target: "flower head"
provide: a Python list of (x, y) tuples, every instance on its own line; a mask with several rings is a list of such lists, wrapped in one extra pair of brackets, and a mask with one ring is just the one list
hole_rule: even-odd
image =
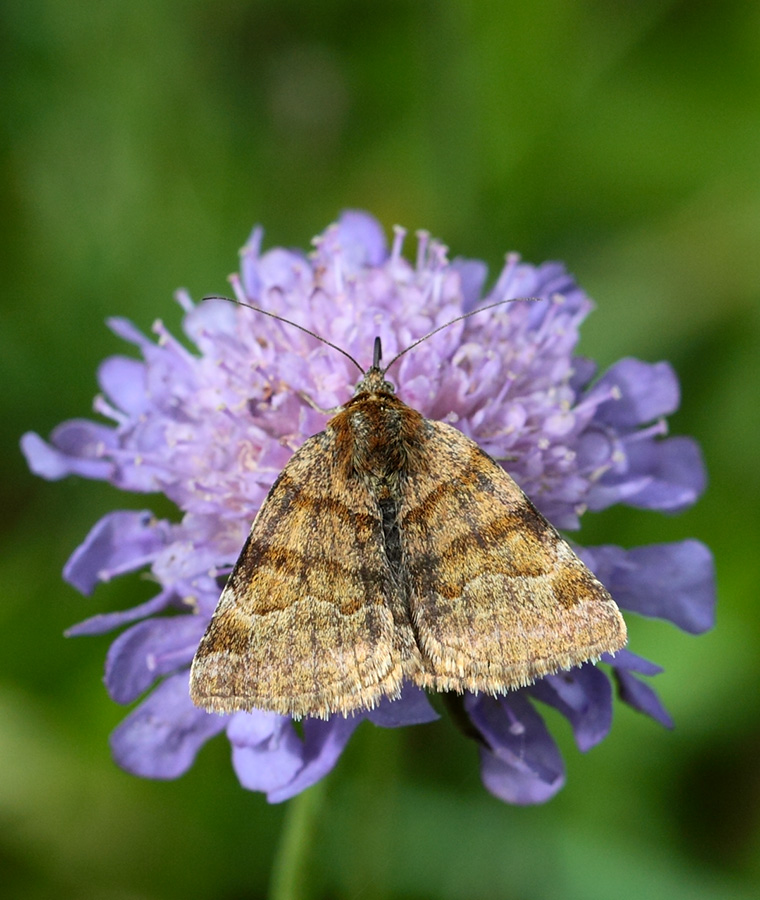
[[(189, 665), (253, 518), (294, 448), (323, 428), (327, 417), (319, 411), (349, 400), (356, 375), (348, 359), (296, 328), (227, 302), (211, 301), (196, 305), (181, 292), (188, 349), (157, 321), (155, 342), (122, 318), (109, 320), (111, 330), (138, 348), (143, 358), (116, 356), (105, 360), (98, 373), (101, 392), (93, 406), (105, 421), (73, 420), (57, 426), (48, 443), (30, 432), (21, 441), (31, 469), (50, 480), (73, 474), (108, 481), (128, 491), (164, 493), (182, 513), (177, 522), (156, 519), (150, 512), (116, 511), (99, 520), (65, 566), (64, 577), (85, 594), (114, 576), (148, 568), (160, 587), (154, 599), (125, 611), (98, 615), (70, 629), (70, 634), (94, 634), (122, 628), (106, 659), (106, 686), (116, 702), (128, 704), (149, 693), (112, 734), (113, 756), (127, 770), (150, 778), (174, 778), (188, 769), (205, 740), (226, 730), (240, 783), (276, 802), (294, 795), (327, 774), (363, 718), (385, 728), (428, 722), (438, 717), (423, 691), (407, 685), (400, 699), (350, 717), (305, 720), (299, 733), (288, 717), (260, 711), (220, 716), (193, 707), (188, 692)], [(420, 232), (415, 263), (403, 257), (404, 231), (397, 228), (390, 250), (378, 222), (365, 213), (348, 212), (316, 240), (311, 256), (276, 248), (262, 253), (259, 228), (242, 251), (241, 274), (231, 279), (237, 298), (293, 320), (368, 364), (373, 337), (380, 335), (386, 360), (438, 326), (487, 301), (526, 296), (546, 298), (546, 303), (512, 304), (456, 322), (405, 354), (394, 372), (400, 395), (426, 417), (451, 422), (503, 464), (548, 519), (559, 528), (576, 530), (585, 511), (617, 504), (674, 512), (691, 506), (705, 486), (699, 447), (688, 437), (667, 438), (664, 418), (679, 405), (678, 381), (669, 364), (623, 359), (597, 379), (593, 363), (576, 355), (579, 329), (592, 304), (559, 263), (532, 267), (511, 255), (492, 289), (484, 297), (485, 265), (473, 260), (448, 261), (446, 248)], [(534, 701), (555, 707), (569, 720), (580, 750), (602, 741), (611, 726), (612, 690), (607, 672), (588, 663), (503, 696), (463, 695), (460, 709), (479, 740), (483, 782), (492, 793), (513, 803), (538, 803), (553, 795), (564, 783), (563, 761)], [(694, 634), (712, 625), (714, 596), (712, 558), (702, 543), (691, 540), (625, 550), (611, 545), (577, 550), (624, 610), (671, 621)], [(605, 659), (623, 701), (668, 725), (671, 721), (650, 686), (638, 678), (661, 669), (627, 650)]]

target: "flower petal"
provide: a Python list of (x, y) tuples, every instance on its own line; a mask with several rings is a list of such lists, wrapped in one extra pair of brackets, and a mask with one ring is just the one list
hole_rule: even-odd
[(351, 269), (357, 269), (367, 266), (379, 266), (386, 258), (388, 253), (385, 233), (382, 227), (374, 217), (364, 211), (354, 210), (346, 210), (340, 216), (338, 223), (338, 240), (345, 260)]
[(183, 331), (202, 351), (213, 357), (219, 354), (221, 343), (236, 331), (237, 315), (235, 304), (226, 300), (209, 298), (188, 310), (183, 319)]
[(101, 634), (162, 611), (170, 604), (175, 595), (172, 589), (163, 591), (149, 601), (126, 610), (96, 615), (85, 620), (67, 629), (65, 633), (66, 637)]
[(631, 428), (673, 413), (678, 407), (680, 400), (680, 391), (677, 376), (668, 362), (651, 364), (632, 358), (624, 358), (613, 365), (599, 380), (590, 391), (588, 397), (592, 397), (597, 393), (607, 394), (614, 388), (617, 399), (606, 400), (599, 405), (595, 416), (597, 420), (621, 429)]
[(146, 393), (145, 376), (145, 363), (131, 358), (120, 356), (112, 356), (103, 361), (98, 370), (98, 381), (104, 393), (108, 398), (119, 410), (134, 416), (138, 416), (149, 407), (150, 402)]
[(425, 691), (411, 684), (405, 684), (402, 695), (399, 699), (392, 701), (386, 697), (382, 698), (377, 707), (364, 713), (367, 718), (377, 726), (389, 728), (428, 723), (437, 720), (439, 716), (430, 704)]
[(310, 718), (303, 720), (302, 768), (290, 782), (268, 792), (267, 799), (272, 803), (279, 803), (301, 792), (324, 777), (335, 765), (353, 732), (361, 721), (361, 717), (345, 717), (338, 715), (326, 721)]
[(465, 706), (472, 721), (485, 740), (487, 747), (481, 748), (481, 774), (485, 787), (494, 795), (508, 802), (525, 805), (546, 802), (564, 785), (564, 765), (558, 749), (541, 718), (524, 695), (519, 691), (503, 697), (465, 694)]
[(580, 550), (581, 556), (604, 584), (621, 607), (646, 616), (669, 620), (682, 629), (696, 635), (713, 627), (715, 619), (716, 590), (714, 565), (711, 553), (700, 541), (685, 540), (681, 542), (649, 545), (626, 550), (612, 545), (606, 545)]
[(238, 712), (230, 716), (227, 727), (227, 735), (231, 743), (240, 746), (257, 746), (271, 737), (280, 729), (282, 722), (289, 721), (288, 717), (264, 710), (253, 709), (249, 712)]
[(60, 425), (51, 434), (51, 443), (46, 442), (34, 432), (25, 433), (21, 439), (21, 447), (30, 468), (34, 473), (49, 480), (58, 480), (72, 474), (99, 480), (109, 480), (113, 471), (113, 464), (100, 456), (102, 448), (114, 446), (115, 434), (113, 429), (85, 420), (71, 420)]
[(597, 366), (595, 362), (587, 357), (575, 356), (572, 362), (572, 372), (569, 384), (575, 392), (579, 394), (583, 392), (595, 375), (597, 370)]
[(452, 260), (452, 268), (459, 274), (463, 299), (463, 312), (473, 310), (480, 300), (488, 273), (488, 266), (480, 260), (460, 258)]
[(634, 653), (626, 648), (617, 651), (614, 655), (606, 653), (602, 655), (601, 660), (614, 668), (618, 668), (632, 671), (647, 675), (654, 675), (662, 673), (664, 668)]
[[(257, 259), (254, 267), (253, 260), (249, 260), (248, 272), (253, 276), (253, 282), (259, 284), (262, 296), (272, 290), (280, 292), (280, 298), (292, 294), (298, 295), (302, 285), (309, 284), (312, 280), (312, 272), (308, 261), (303, 254), (280, 248), (275, 248), (266, 252)], [(252, 299), (261, 301), (265, 298), (260, 296), (248, 294)]]
[(106, 515), (92, 528), (85, 540), (74, 552), (64, 567), (64, 579), (85, 594), (90, 594), (98, 582), (107, 581), (112, 577), (145, 566), (151, 562), (166, 542), (166, 523), (156, 520), (150, 511), (118, 511)]
[(658, 510), (674, 513), (682, 511), (692, 505), (704, 490), (706, 482), (705, 470), (700, 451), (696, 442), (686, 437), (675, 437), (670, 439), (641, 441), (626, 444), (626, 466), (624, 471), (612, 470), (605, 473), (591, 489), (588, 496), (589, 508), (599, 510), (618, 502), (641, 508)]
[[(234, 716), (227, 732), (233, 747), (232, 761), (235, 771), (242, 786), (249, 790), (268, 793), (285, 788), (291, 783), (303, 766), (303, 746), (290, 720), (286, 717), (255, 710), (250, 713), (239, 713)], [(253, 721), (242, 722), (244, 716)], [(264, 735), (267, 728), (269, 733)]]
[(207, 624), (200, 616), (182, 615), (165, 618), (155, 618), (141, 622), (121, 634), (112, 644), (107, 655), (105, 671), (105, 683), (111, 697), (118, 703), (127, 704), (132, 702), (151, 686), (158, 678), (190, 663)]
[(612, 692), (609, 680), (605, 673), (589, 662), (571, 670), (544, 677), (527, 689), (531, 695), (555, 708), (567, 718), (572, 726), (576, 742), (581, 751), (587, 751), (605, 738), (610, 729), (612, 721)]
[(692, 505), (704, 491), (706, 484), (706, 473), (700, 449), (697, 442), (687, 437), (675, 437), (665, 440), (636, 443), (629, 447), (628, 454), (631, 471), (648, 475), (652, 480), (644, 489), (626, 500), (628, 505), (671, 512), (680, 512)]
[(629, 672), (621, 668), (616, 668), (613, 675), (617, 681), (621, 700), (637, 710), (649, 716), (669, 728), (673, 727), (673, 721), (654, 690), (647, 684), (641, 681)]
[[(565, 310), (569, 313), (574, 313), (589, 304), (589, 300), (562, 263), (548, 262), (538, 266), (534, 266), (522, 262), (520, 256), (512, 253), (508, 255), (507, 261), (494, 286), (487, 297), (487, 302), (495, 302), (504, 299), (535, 297), (553, 298), (557, 295), (561, 296)], [(538, 327), (548, 312), (547, 304), (534, 304), (529, 313), (531, 324)]]
[(179, 777), (191, 767), (200, 748), (205, 742), (225, 728), (227, 717), (208, 713), (195, 707), (190, 699), (188, 682), (189, 671), (172, 675), (159, 685), (112, 733), (110, 741), (113, 756), (118, 765), (132, 774), (155, 779), (173, 779)]

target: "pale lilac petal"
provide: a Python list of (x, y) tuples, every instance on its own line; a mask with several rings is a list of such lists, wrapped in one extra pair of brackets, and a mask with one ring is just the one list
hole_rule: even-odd
[(303, 765), (296, 776), (287, 784), (268, 792), (267, 799), (272, 803), (278, 803), (288, 799), (320, 780), (335, 766), (352, 733), (361, 721), (361, 717), (343, 717), (338, 715), (327, 721), (309, 718), (303, 721), (303, 730), (304, 734), (302, 757)]
[(113, 443), (113, 430), (85, 420), (72, 420), (57, 427), (51, 436), (52, 444), (46, 442), (34, 432), (27, 432), (21, 439), (21, 448), (31, 470), (36, 474), (49, 480), (58, 480), (69, 475), (77, 475), (98, 480), (108, 480), (114, 471), (112, 463), (100, 457), (100, 449)]
[(146, 395), (145, 372), (145, 363), (130, 358), (119, 356), (113, 356), (106, 359), (100, 366), (98, 372), (98, 381), (104, 393), (108, 398), (119, 410), (134, 416), (138, 416), (150, 407), (150, 398)]
[(226, 717), (208, 713), (194, 706), (189, 695), (188, 672), (181, 672), (166, 679), (113, 731), (110, 741), (114, 759), (120, 767), (133, 774), (154, 779), (175, 779), (189, 769), (202, 745), (225, 728)]
[(209, 298), (191, 308), (186, 314), (183, 320), (183, 331), (200, 349), (204, 350), (210, 354), (219, 352), (219, 343), (236, 333), (237, 311), (234, 304), (228, 300)]
[[(504, 267), (487, 298), (487, 302), (524, 297), (541, 297), (550, 298), (560, 295), (568, 313), (573, 313), (589, 302), (573, 278), (561, 263), (548, 262), (536, 267), (522, 262), (518, 254), (510, 254)], [(536, 326), (542, 322), (546, 314), (546, 307), (535, 303), (529, 314), (531, 325)]]
[(522, 693), (514, 692), (505, 697), (465, 695), (465, 706), (472, 722), (484, 738), (486, 746), (481, 748), (481, 774), (485, 787), (494, 795), (508, 802), (523, 805), (541, 803), (551, 798), (564, 785), (564, 767), (561, 756), (541, 717)]
[(597, 371), (597, 364), (592, 360), (584, 357), (576, 356), (573, 359), (573, 369), (570, 381), (570, 385), (574, 391), (578, 394), (582, 393), (594, 377)]
[(463, 311), (467, 312), (476, 307), (482, 296), (489, 269), (486, 264), (480, 260), (457, 258), (452, 261), (452, 268), (459, 274), (463, 301), (462, 305)]
[[(588, 299), (577, 283), (573, 275), (568, 272), (566, 267), (563, 263), (555, 261), (549, 261), (533, 267), (534, 289), (528, 293), (521, 293), (513, 296), (538, 296), (550, 298), (561, 297), (565, 310), (571, 312), (575, 312), (582, 306), (588, 304)], [(537, 303), (534, 308), (539, 309)]]
[(340, 216), (338, 223), (338, 241), (346, 261), (352, 269), (357, 269), (367, 266), (380, 266), (387, 256), (387, 244), (384, 230), (377, 220), (366, 212), (354, 210), (346, 210)]
[(262, 285), (258, 273), (258, 265), (263, 237), (263, 228), (257, 224), (253, 229), (246, 243), (240, 252), (240, 277), (244, 294), (253, 301), (259, 300), (262, 292)]
[(648, 476), (637, 476), (609, 477), (605, 475), (603, 480), (592, 483), (587, 494), (587, 504), (590, 511), (600, 511), (619, 503), (627, 503), (631, 505), (638, 505), (630, 502), (631, 498), (642, 495), (642, 492), (652, 484), (652, 479)]
[(599, 404), (595, 418), (599, 421), (623, 429), (631, 428), (673, 413), (678, 407), (680, 400), (680, 391), (677, 378), (670, 364), (663, 362), (651, 364), (632, 358), (624, 358), (611, 367), (599, 380), (590, 393), (607, 395), (611, 389), (615, 390), (616, 397)]
[(389, 728), (429, 723), (438, 719), (438, 715), (430, 704), (425, 691), (407, 682), (404, 687), (402, 695), (398, 700), (392, 701), (386, 697), (381, 699), (377, 707), (366, 712), (365, 717), (378, 726)]
[(627, 648), (623, 648), (614, 654), (602, 654), (602, 661), (616, 668), (624, 669), (647, 675), (654, 675), (662, 673), (664, 668), (634, 653)]
[(575, 446), (576, 459), (580, 471), (593, 473), (597, 470), (602, 470), (610, 464), (612, 454), (614, 449), (614, 445), (610, 436), (606, 430), (589, 427), (579, 438)]
[[(257, 747), (242, 747), (233, 745), (232, 752), (233, 767), (240, 783), (246, 789), (265, 793), (269, 795), (281, 791), (288, 792), (288, 785), (292, 783), (302, 767), (301, 744), (291, 724), (287, 723), (277, 747), (273, 750), (267, 743)], [(269, 798), (271, 803), (281, 801)]]
[(579, 667), (543, 678), (527, 689), (530, 694), (545, 703), (554, 707), (566, 717), (572, 726), (576, 742), (581, 751), (587, 751), (606, 737), (612, 724), (612, 692), (608, 677), (590, 662)]
[(588, 499), (589, 508), (597, 510), (605, 508), (616, 502), (623, 502), (632, 506), (669, 512), (680, 512), (692, 505), (704, 490), (706, 483), (706, 474), (699, 447), (693, 440), (683, 437), (677, 437), (664, 440), (651, 440), (628, 444), (626, 452), (628, 465), (624, 472), (612, 471), (605, 473), (589, 492)]
[(95, 615), (67, 629), (65, 633), (67, 637), (102, 634), (165, 610), (171, 604), (175, 592), (171, 589), (163, 591), (149, 601), (129, 609), (116, 612)]
[(308, 262), (303, 254), (279, 248), (275, 248), (266, 252), (258, 259), (255, 269), (255, 280), (260, 286), (262, 295), (271, 290), (275, 290), (285, 295), (292, 291), (298, 292), (302, 284), (308, 284), (312, 278), (312, 273)]
[(534, 805), (548, 802), (565, 784), (564, 766), (557, 750), (557, 767), (561, 770), (550, 780), (522, 766), (519, 761), (509, 762), (481, 747), (479, 751), (481, 766), (481, 778), (486, 789), (497, 798), (516, 805)]
[(653, 718), (670, 729), (674, 726), (672, 720), (652, 688), (633, 675), (634, 672), (646, 675), (655, 675), (663, 672), (663, 668), (625, 648), (613, 655), (606, 654), (601, 658), (611, 666), (621, 700), (641, 712)]
[(89, 594), (99, 582), (107, 581), (116, 575), (143, 567), (151, 562), (166, 542), (166, 524), (155, 519), (150, 511), (118, 511), (106, 515), (92, 528), (85, 540), (72, 555), (64, 568), (64, 579), (85, 594)]
[(674, 512), (680, 512), (692, 505), (704, 491), (706, 484), (706, 472), (699, 445), (689, 437), (675, 437), (663, 441), (643, 442), (635, 444), (629, 448), (628, 457), (632, 472), (646, 474), (652, 479), (649, 485), (626, 501), (628, 504), (643, 508)]
[(698, 540), (687, 540), (675, 543), (649, 545), (626, 550), (609, 544), (580, 550), (584, 560), (605, 585), (621, 607), (646, 616), (669, 620), (683, 630), (695, 634), (701, 633), (713, 627), (715, 619), (716, 589), (714, 564), (711, 552)]
[[(250, 790), (268, 793), (287, 789), (304, 766), (304, 747), (292, 723), (287, 717), (270, 714), (255, 715), (259, 710), (249, 714), (236, 714), (228, 730), (228, 735), (233, 746), (232, 757), (233, 766), (242, 786)], [(269, 733), (263, 734), (265, 722), (260, 715), (267, 715), (272, 717), (268, 723)], [(249, 715), (258, 721), (242, 724), (239, 718), (244, 715)]]
[(206, 627), (206, 621), (199, 616), (183, 615), (169, 618), (155, 618), (141, 622), (121, 634), (112, 644), (107, 655), (105, 671), (105, 683), (111, 697), (118, 703), (127, 704), (134, 701), (160, 677), (190, 664)]
[(241, 746), (257, 746), (277, 733), (284, 722), (290, 721), (288, 717), (272, 712), (254, 709), (248, 712), (238, 712), (231, 715), (228, 720), (227, 735), (231, 743)]
[(625, 669), (619, 668), (614, 670), (614, 675), (617, 681), (621, 700), (635, 709), (649, 716), (668, 728), (672, 728), (674, 724), (672, 719), (655, 692), (649, 685), (641, 681)]

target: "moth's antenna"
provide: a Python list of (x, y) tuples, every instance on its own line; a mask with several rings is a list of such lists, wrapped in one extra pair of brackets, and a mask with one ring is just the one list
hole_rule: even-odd
[(523, 301), (535, 302), (547, 299), (539, 297), (514, 297), (516, 298), (503, 299), (488, 305), (477, 308), (461, 315), (439, 326), (415, 341), (397, 354), (382, 371), (384, 375), (396, 361), (403, 355), (440, 331), (455, 323), (487, 310), (509, 303)]
[[(358, 363), (348, 352), (312, 331), (288, 319), (274, 313), (253, 305), (241, 301), (235, 298), (231, 298), (220, 295), (209, 295), (202, 298), (202, 301), (215, 300), (222, 300), (251, 309), (262, 314), (298, 329), (342, 354), (352, 362), (364, 376), (367, 373)], [(378, 348), (379, 338), (376, 339), (375, 354), (377, 361), (376, 365), (379, 365)]]

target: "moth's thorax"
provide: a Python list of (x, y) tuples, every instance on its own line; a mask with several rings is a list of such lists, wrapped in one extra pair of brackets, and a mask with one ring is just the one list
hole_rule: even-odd
[(410, 462), (420, 444), (425, 421), (422, 415), (395, 396), (393, 386), (383, 379), (382, 371), (372, 368), (358, 385), (354, 396), (328, 424), (335, 433), (340, 456), (347, 469), (347, 473), (381, 480), (394, 479)]

